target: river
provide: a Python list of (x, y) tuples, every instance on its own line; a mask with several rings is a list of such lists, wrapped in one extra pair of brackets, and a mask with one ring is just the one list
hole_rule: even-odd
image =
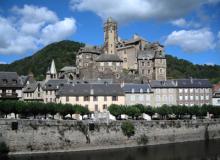
[(214, 140), (207, 142), (202, 141), (194, 142), (189, 142), (174, 144), (161, 145), (144, 147), (131, 148), (117, 149), (106, 150), (94, 151), (89, 151), (65, 153), (47, 154), (25, 155), (13, 156), (9, 157), (9, 160), (220, 160), (220, 140)]

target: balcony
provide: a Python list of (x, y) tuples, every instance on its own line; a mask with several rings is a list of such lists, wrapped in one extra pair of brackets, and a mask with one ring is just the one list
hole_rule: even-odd
[(3, 99), (17, 99), (18, 98), (18, 94), (16, 93), (1, 93), (0, 95), (2, 96), (0, 98)]

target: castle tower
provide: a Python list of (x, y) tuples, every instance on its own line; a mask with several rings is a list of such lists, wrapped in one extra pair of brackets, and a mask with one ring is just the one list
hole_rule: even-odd
[(118, 40), (117, 29), (117, 24), (110, 16), (105, 23), (104, 26), (104, 52), (108, 54), (115, 54), (116, 52), (116, 44)]
[(57, 73), (54, 60), (52, 60), (51, 65), (51, 66), (48, 70), (46, 74), (46, 80), (53, 79), (57, 79)]

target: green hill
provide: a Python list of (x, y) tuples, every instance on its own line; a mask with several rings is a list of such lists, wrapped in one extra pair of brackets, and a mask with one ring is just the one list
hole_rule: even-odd
[(43, 79), (52, 59), (54, 59), (56, 64), (56, 67), (58, 70), (67, 65), (75, 65), (75, 58), (76, 54), (80, 47), (85, 46), (83, 45), (85, 44), (66, 40), (65, 41), (57, 42), (58, 43), (53, 43), (45, 47), (34, 54), (33, 55), (20, 60), (18, 60), (10, 64), (1, 64), (0, 67), (0, 71), (16, 71), (18, 74), (22, 75), (26, 75), (31, 72), (32, 72), (37, 79)]
[[(60, 42), (50, 44), (37, 52), (31, 56), (25, 58), (14, 62), (10, 64), (0, 64), (0, 71), (14, 71), (18, 72), (18, 74), (22, 75), (26, 75), (31, 72), (34, 74), (37, 79), (44, 79), (46, 71), (50, 64), (52, 59), (54, 59), (58, 70), (67, 65), (75, 65), (75, 58), (76, 54), (80, 47), (81, 47), (85, 44), (72, 41), (65, 40)], [(166, 55), (168, 68), (167, 71), (167, 78), (187, 78), (191, 77), (196, 78), (206, 78), (210, 79), (214, 83), (220, 81), (220, 66), (218, 65), (211, 66), (207, 65), (195, 65), (188, 61), (174, 57), (170, 55)]]

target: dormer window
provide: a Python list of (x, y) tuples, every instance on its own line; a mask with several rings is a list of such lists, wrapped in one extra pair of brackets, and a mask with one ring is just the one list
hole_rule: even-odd
[(141, 93), (143, 93), (143, 89), (141, 87), (140, 92)]
[(134, 88), (132, 88), (132, 93), (134, 93)]
[(15, 79), (12, 80), (14, 84), (17, 84), (17, 80)]
[(7, 79), (3, 79), (2, 82), (3, 80), (3, 84), (7, 84), (8, 83)]

